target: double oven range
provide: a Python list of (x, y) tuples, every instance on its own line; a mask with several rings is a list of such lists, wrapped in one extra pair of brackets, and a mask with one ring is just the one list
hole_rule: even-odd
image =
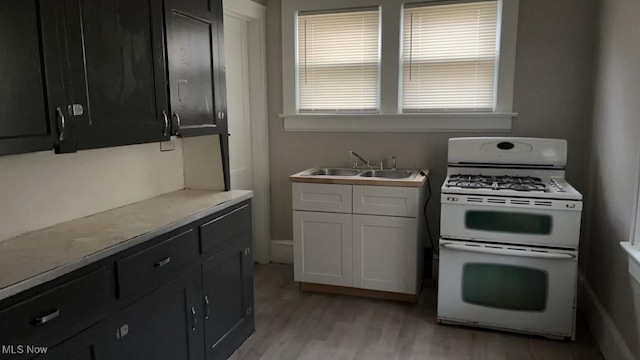
[(577, 277), (578, 246), (582, 207), (582, 195), (564, 179), (567, 154), (566, 140), (527, 138), (486, 138), (454, 138), (449, 140), (448, 165), (447, 176), (441, 190), (441, 225), (438, 303), (438, 321), (442, 323), (459, 324), (543, 335), (552, 338), (574, 338)]

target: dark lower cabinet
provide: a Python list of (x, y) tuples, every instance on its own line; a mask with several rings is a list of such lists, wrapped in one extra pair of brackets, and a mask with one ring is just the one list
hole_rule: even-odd
[(112, 331), (116, 339), (113, 358), (121, 360), (138, 360), (155, 359), (159, 360), (190, 359), (203, 359), (202, 339), (203, 319), (201, 302), (199, 296), (199, 276), (190, 271), (164, 285), (158, 289), (135, 302), (119, 312), (117, 325)]
[(249, 232), (232, 246), (222, 251), (204, 263), (202, 267), (203, 279), (203, 291), (205, 311), (205, 336), (206, 360), (225, 359), (229, 357), (254, 331), (253, 276), (253, 263), (251, 251), (251, 236)]
[[(211, 360), (228, 358), (254, 331), (253, 268), (251, 222), (251, 202), (246, 201), (179, 228), (59, 278), (0, 302), (0, 359), (107, 360)], [(47, 346), (47, 354), (26, 353), (25, 345)], [(198, 248), (198, 242), (205, 245)]]
[(50, 360), (108, 360), (105, 340), (107, 336), (106, 326), (104, 322), (101, 322), (85, 330), (71, 338), (39, 355), (36, 355), (35, 359)]

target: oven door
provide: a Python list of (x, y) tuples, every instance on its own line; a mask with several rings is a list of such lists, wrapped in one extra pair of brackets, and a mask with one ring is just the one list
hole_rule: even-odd
[(569, 251), (543, 250), (536, 248), (505, 246), (458, 241), (440, 240), (439, 288), (438, 293), (438, 319), (493, 328), (508, 329), (551, 336), (571, 337), (573, 330), (577, 277), (577, 252)]
[(515, 244), (550, 246), (573, 248), (578, 247), (581, 217), (581, 211), (579, 206), (574, 207), (576, 202), (558, 201), (551, 206), (526, 206), (511, 204), (511, 200), (521, 202), (526, 200), (499, 199), (505, 203), (499, 204), (476, 204), (469, 201), (463, 196), (442, 196), (441, 237), (445, 238), (477, 240)]

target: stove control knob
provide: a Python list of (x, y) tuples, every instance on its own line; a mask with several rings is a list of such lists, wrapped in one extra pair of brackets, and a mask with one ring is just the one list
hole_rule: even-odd
[(447, 197), (447, 201), (456, 202), (460, 200), (456, 197)]

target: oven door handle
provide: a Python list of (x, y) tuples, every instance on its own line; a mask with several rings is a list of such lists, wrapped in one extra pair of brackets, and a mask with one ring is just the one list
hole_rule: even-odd
[(471, 246), (448, 243), (442, 243), (441, 246), (448, 249), (464, 251), (491, 254), (533, 258), (554, 259), (563, 260), (576, 259), (575, 255), (563, 253), (554, 253), (530, 251), (516, 250), (500, 248), (489, 248), (482, 246)]

